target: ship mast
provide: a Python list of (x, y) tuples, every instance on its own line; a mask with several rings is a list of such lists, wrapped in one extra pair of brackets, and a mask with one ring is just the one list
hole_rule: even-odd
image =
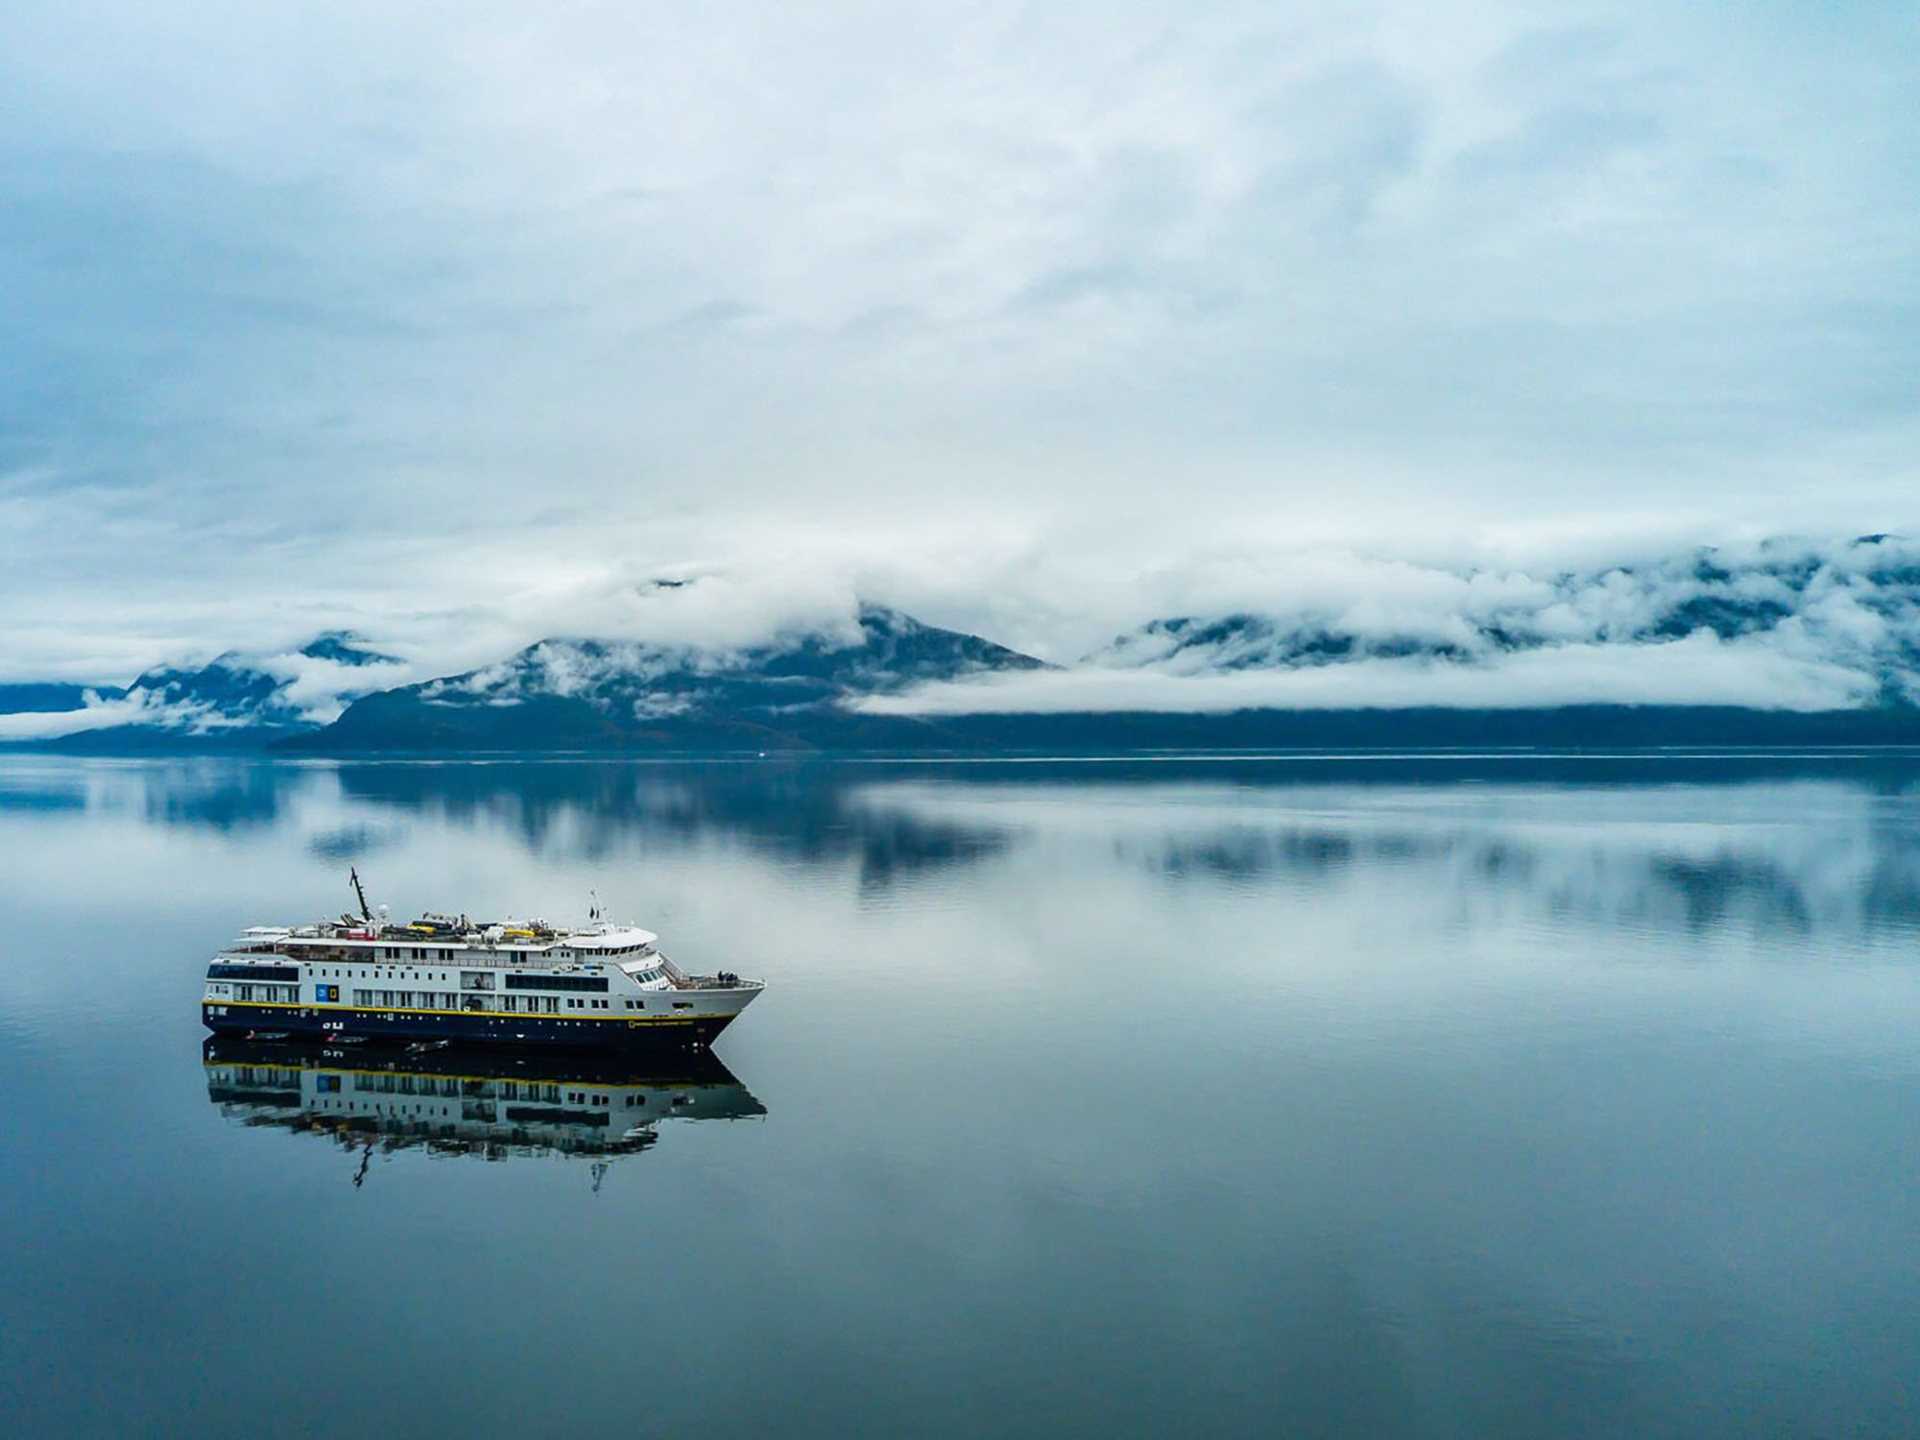
[(374, 919), (361, 883), (358, 877), (356, 868), (350, 866), (350, 881), (355, 892), (363, 919), (370, 923)]

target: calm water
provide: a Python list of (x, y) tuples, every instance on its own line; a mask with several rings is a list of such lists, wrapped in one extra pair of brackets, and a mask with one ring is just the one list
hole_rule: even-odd
[[(312, 765), (0, 761), (4, 1281), (0, 1405), (12, 1434), (379, 1435), (715, 1434), (1902, 1435), (1920, 1429), (1920, 764), (1880, 758), (1467, 759), (974, 766)], [(717, 1046), (724, 1069), (570, 1076), (471, 1062), (209, 1060), (194, 1005), (208, 952), (242, 925), (341, 910), (350, 862), (393, 907), (582, 914), (590, 887), (689, 966), (765, 975), (773, 988)]]

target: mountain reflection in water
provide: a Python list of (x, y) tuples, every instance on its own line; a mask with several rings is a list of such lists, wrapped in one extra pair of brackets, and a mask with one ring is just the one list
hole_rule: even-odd
[(16, 756), (0, 779), (0, 810), (295, 840), (313, 860), (373, 868), (427, 836), (500, 842), (550, 863), (589, 867), (708, 857), (717, 846), (760, 864), (850, 875), (862, 894), (880, 898), (897, 886), (1067, 843), (1165, 880), (1321, 883), (1388, 871), (1480, 896), (1522, 897), (1541, 914), (1700, 930), (1733, 916), (1785, 927), (1906, 925), (1920, 909), (1920, 846), (1909, 813), (1920, 790), (1916, 757), (1902, 753), (1698, 753), (1546, 756), (1537, 754), (1365, 755), (952, 764), (790, 762), (657, 764), (599, 760), (276, 764), (219, 757), (141, 764)]

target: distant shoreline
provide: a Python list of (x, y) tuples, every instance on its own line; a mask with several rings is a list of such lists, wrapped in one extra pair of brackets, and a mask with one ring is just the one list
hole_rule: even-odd
[(712, 727), (699, 722), (663, 723), (614, 735), (528, 733), (521, 744), (487, 745), (455, 727), (436, 733), (405, 725), (388, 734), (365, 726), (349, 737), (337, 729), (291, 734), (279, 729), (195, 736), (145, 729), (113, 729), (5, 745), (0, 753), (49, 753), (132, 757), (192, 754), (250, 754), (292, 758), (483, 758), (579, 755), (612, 758), (837, 756), (887, 758), (1145, 757), (1164, 753), (1461, 752), (1656, 752), (1673, 748), (1732, 750), (1783, 746), (1883, 750), (1920, 746), (1920, 711), (1904, 708), (1803, 712), (1714, 707), (1583, 706), (1543, 710), (1388, 710), (1258, 711), (1192, 715), (1147, 713), (944, 716), (936, 722), (897, 721), (843, 728), (835, 711), (794, 717), (787, 731), (741, 734), (742, 727)]

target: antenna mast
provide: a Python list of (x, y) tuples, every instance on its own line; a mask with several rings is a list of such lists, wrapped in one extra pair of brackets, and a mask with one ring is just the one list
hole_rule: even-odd
[(350, 867), (350, 881), (355, 892), (363, 919), (370, 922), (374, 919), (369, 906), (361, 883), (357, 875), (357, 869)]

